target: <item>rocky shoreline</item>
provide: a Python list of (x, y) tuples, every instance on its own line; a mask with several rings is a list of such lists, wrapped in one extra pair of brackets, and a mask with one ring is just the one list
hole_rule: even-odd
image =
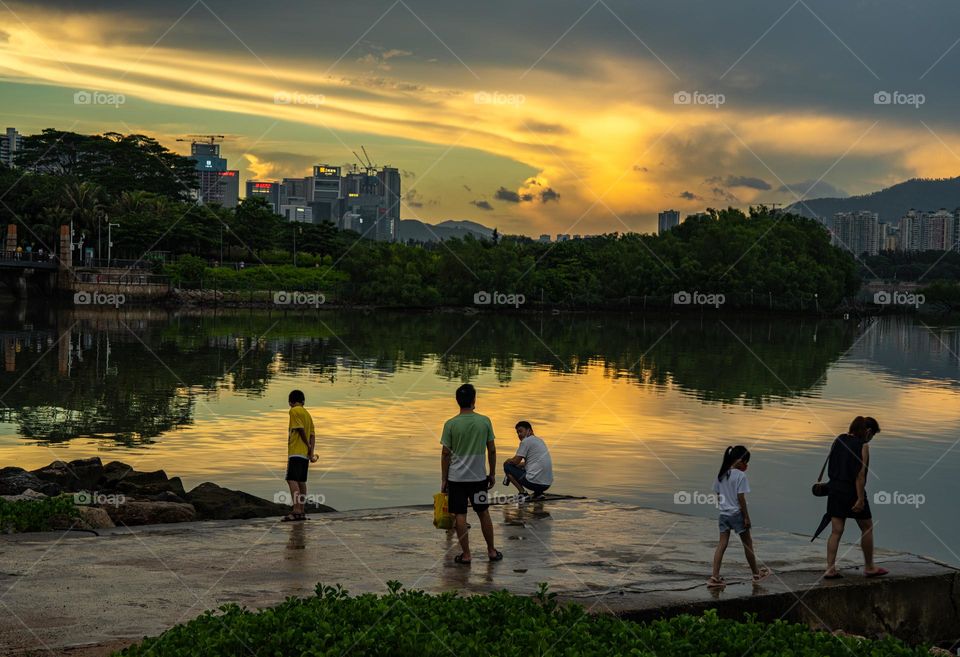
[[(271, 501), (240, 491), (224, 488), (212, 482), (205, 482), (187, 491), (179, 477), (169, 477), (163, 469), (151, 472), (138, 471), (124, 463), (114, 460), (104, 465), (99, 457), (55, 462), (32, 471), (17, 467), (0, 467), (0, 498), (8, 502), (43, 499), (71, 494), (80, 517), (64, 516), (51, 518), (50, 528), (56, 530), (75, 529), (94, 530), (113, 527), (211, 520), (244, 519), (282, 516), (290, 510), (289, 505)], [(330, 506), (309, 503), (307, 513), (335, 512)]]

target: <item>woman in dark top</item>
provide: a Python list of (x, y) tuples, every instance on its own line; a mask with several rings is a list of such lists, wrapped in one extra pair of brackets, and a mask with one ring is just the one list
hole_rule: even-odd
[(847, 518), (855, 519), (861, 531), (861, 545), (865, 563), (864, 574), (868, 577), (875, 577), (887, 574), (887, 570), (876, 567), (873, 561), (873, 528), (872, 517), (865, 489), (869, 463), (869, 443), (875, 434), (880, 432), (879, 424), (874, 418), (857, 416), (851, 424), (847, 433), (837, 437), (831, 448), (828, 464), (829, 483), (828, 487), (827, 512), (831, 518), (832, 531), (827, 548), (827, 568), (823, 579), (835, 579), (843, 576), (836, 569), (837, 554)]

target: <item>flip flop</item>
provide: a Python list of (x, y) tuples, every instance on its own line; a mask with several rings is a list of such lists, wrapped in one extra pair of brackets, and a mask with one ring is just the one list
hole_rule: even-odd
[(768, 577), (771, 573), (770, 569), (763, 567), (765, 568), (761, 568), (759, 573), (753, 575), (753, 582), (758, 583), (762, 581)]
[(711, 577), (708, 579), (706, 584), (708, 588), (722, 588), (726, 586), (726, 582), (723, 577), (717, 578)]
[(831, 580), (840, 579), (844, 577), (841, 573), (837, 572), (829, 575), (824, 575), (823, 574), (822, 579), (827, 580)]
[(469, 566), (472, 562), (472, 560), (464, 560), (463, 558), (463, 554), (461, 553), (454, 558), (454, 562), (458, 564), (465, 565)]
[(875, 571), (871, 572), (864, 572), (865, 577), (870, 578), (880, 577), (889, 574), (889, 571), (883, 568), (879, 568)]
[(497, 550), (495, 556), (489, 557), (489, 561), (493, 562), (502, 560), (503, 556), (502, 552), (498, 551)]
[(281, 519), (282, 522), (293, 522), (302, 520), (306, 518), (299, 517), (299, 514), (294, 514), (290, 513), (292, 514), (288, 514)]

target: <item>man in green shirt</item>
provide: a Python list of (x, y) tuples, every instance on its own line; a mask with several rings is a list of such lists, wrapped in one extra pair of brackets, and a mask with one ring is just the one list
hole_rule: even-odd
[(468, 565), (472, 559), (470, 550), (466, 518), (468, 500), (479, 518), (490, 561), (500, 561), (504, 555), (495, 548), (493, 526), (486, 492), (493, 487), (496, 464), (495, 436), (489, 418), (475, 412), (476, 389), (470, 384), (464, 384), (457, 389), (456, 398), (461, 412), (444, 423), (441, 440), (442, 448), (441, 466), (442, 472), (442, 491), (448, 494), (449, 512), (455, 515), (455, 525), (462, 552), (455, 559), (456, 563)]

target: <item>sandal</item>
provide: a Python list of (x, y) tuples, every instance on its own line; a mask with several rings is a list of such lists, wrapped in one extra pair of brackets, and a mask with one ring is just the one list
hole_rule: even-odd
[(463, 554), (461, 553), (454, 558), (454, 562), (458, 564), (465, 565), (469, 566), (472, 562), (472, 560), (464, 560), (463, 558)]
[(489, 561), (493, 562), (500, 561), (503, 559), (503, 553), (497, 550), (495, 555), (489, 557)]
[(753, 582), (758, 583), (762, 581), (768, 577), (772, 573), (769, 569), (765, 567), (760, 567), (759, 572), (753, 575)]
[(883, 568), (879, 568), (872, 572), (864, 572), (865, 577), (870, 578), (880, 577), (889, 574), (889, 571)]
[(283, 522), (292, 522), (300, 520), (299, 519), (297, 514), (290, 513), (286, 515), (280, 520)]
[(836, 572), (831, 574), (826, 574), (822, 576), (822, 579), (827, 580), (829, 580), (840, 579), (844, 577), (840, 572)]
[(726, 586), (726, 583), (723, 577), (718, 578), (711, 576), (707, 581), (707, 588), (722, 588)]

